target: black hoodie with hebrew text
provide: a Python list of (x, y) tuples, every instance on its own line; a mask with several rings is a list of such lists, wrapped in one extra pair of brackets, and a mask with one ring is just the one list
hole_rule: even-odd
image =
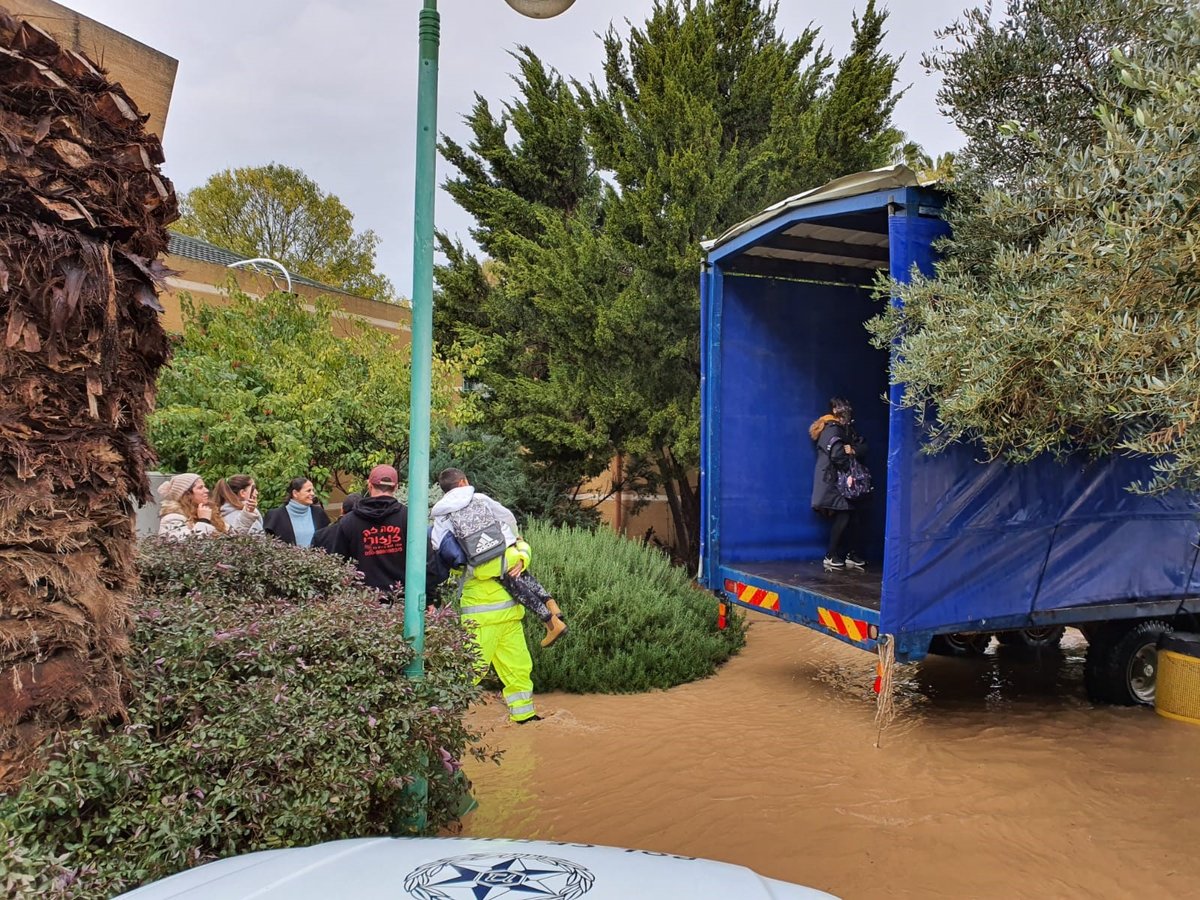
[(389, 591), (402, 585), (405, 577), (407, 541), (407, 507), (388, 494), (360, 500), (353, 510), (338, 521), (333, 552), (354, 560), (368, 585), (384, 591)]

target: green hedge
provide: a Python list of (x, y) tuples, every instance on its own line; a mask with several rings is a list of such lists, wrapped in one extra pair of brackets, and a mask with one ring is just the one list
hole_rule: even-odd
[(744, 619), (732, 614), (726, 631), (717, 630), (718, 603), (710, 593), (700, 590), (683, 570), (674, 566), (661, 551), (601, 529), (556, 528), (534, 523), (523, 534), (533, 549), (531, 572), (552, 592), (563, 610), (570, 631), (547, 650), (537, 645), (546, 630), (532, 615), (524, 619), (534, 658), (534, 684), (538, 691), (622, 693), (669, 687), (708, 676), (744, 644)]
[(404, 787), (418, 773), (429, 780), (429, 832), (455, 821), (463, 795), (458, 761), (478, 743), (461, 718), (478, 691), (471, 683), (471, 652), (455, 616), (439, 614), (427, 623), (427, 679), (414, 683), (403, 675), (412, 653), (402, 634), (403, 609), (382, 606), (341, 560), (251, 536), (201, 540), (144, 542), (141, 560), (144, 595), (137, 605), (128, 722), (117, 727), (95, 722), (63, 736), (47, 767), (31, 776), (16, 795), (0, 799), (0, 883), (10, 895), (86, 897), (107, 896), (214, 858), (257, 850), (390, 832), (417, 811)]

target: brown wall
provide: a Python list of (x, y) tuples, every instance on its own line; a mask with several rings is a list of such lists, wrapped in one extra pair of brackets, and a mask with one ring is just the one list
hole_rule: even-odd
[[(272, 291), (285, 289), (281, 275), (276, 282), (267, 274), (243, 270), (233, 270), (221, 265), (167, 254), (163, 259), (166, 266), (179, 273), (168, 278), (165, 288), (159, 298), (164, 307), (163, 325), (169, 333), (180, 333), (183, 329), (180, 301), (180, 294), (188, 293), (200, 304), (221, 306), (229, 303), (221, 290), (232, 275), (241, 290), (252, 296), (262, 296)], [(322, 295), (336, 300), (342, 311), (340, 319), (348, 324), (351, 319), (365, 322), (395, 336), (398, 343), (411, 344), (411, 313), (407, 307), (358, 297), (329, 288), (321, 289), (296, 282), (293, 287), (296, 294), (308, 301), (314, 301)], [(349, 327), (342, 334), (349, 333)]]
[(162, 138), (179, 61), (51, 0), (0, 0), (0, 4), (15, 16), (25, 19), (49, 33), (65, 46), (83, 53), (108, 71), (110, 79), (120, 83), (141, 112), (150, 116), (146, 129)]
[[(637, 497), (632, 491), (619, 496), (615, 494), (600, 502), (598, 508), (602, 522), (617, 532), (638, 540), (644, 540), (652, 528), (654, 537), (663, 544), (670, 546), (675, 544), (675, 529), (668, 502), (664, 496), (654, 497), (645, 502), (637, 512), (632, 511), (637, 504)], [(595, 506), (600, 498), (611, 492), (618, 461), (614, 458), (606, 472), (583, 486), (580, 492), (582, 503), (587, 506)]]

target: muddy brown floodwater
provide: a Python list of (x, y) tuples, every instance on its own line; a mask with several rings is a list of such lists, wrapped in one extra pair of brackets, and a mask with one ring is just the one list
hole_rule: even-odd
[(846, 898), (1200, 897), (1200, 728), (1162, 719), (1149, 710), (1091, 707), (1082, 689), (1083, 638), (1070, 631), (1060, 652), (1020, 658), (997, 650), (978, 661), (935, 659), (899, 670), (897, 716), (875, 748), (873, 657), (795, 625), (755, 615), (745, 650), (712, 678), (664, 692), (629, 696), (540, 694), (538, 711), (552, 718), (522, 727), (508, 725), (501, 703), (491, 700), (472, 714), (492, 745), (506, 751), (501, 765), (470, 763), (480, 808), (465, 821), (465, 834), (606, 844), (722, 860), (747, 866), (764, 875), (814, 886)]

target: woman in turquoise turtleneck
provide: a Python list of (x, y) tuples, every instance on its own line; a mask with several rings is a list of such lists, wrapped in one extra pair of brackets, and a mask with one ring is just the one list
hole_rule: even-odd
[(288, 499), (285, 505), (271, 510), (264, 519), (264, 531), (282, 541), (302, 547), (311, 547), (315, 532), (329, 524), (330, 520), (323, 507), (315, 503), (315, 494), (311, 480), (303, 477), (293, 478), (288, 487)]

